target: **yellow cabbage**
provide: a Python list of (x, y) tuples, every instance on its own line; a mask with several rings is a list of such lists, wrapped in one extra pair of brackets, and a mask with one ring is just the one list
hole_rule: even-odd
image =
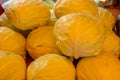
[(118, 58), (117, 60), (117, 57), (112, 54), (108, 53), (104, 53), (104, 52), (99, 55), (92, 57), (84, 58), (78, 62), (80, 63), (77, 64), (77, 69), (76, 67), (77, 73), (77, 80), (120, 80), (120, 62)]
[(57, 1), (54, 8), (56, 17), (59, 18), (67, 14), (78, 12), (81, 12), (89, 14), (96, 16), (98, 16), (98, 8), (96, 4), (93, 0), (57, 0)]
[(108, 10), (101, 7), (98, 8), (99, 16), (100, 20), (101, 19), (104, 24), (106, 28), (106, 30), (110, 30), (108, 29), (112, 30), (113, 29), (115, 25), (116, 19), (112, 14), (112, 13), (108, 11)]
[(70, 56), (74, 56), (76, 58), (82, 57), (95, 55), (100, 54), (98, 53), (102, 50), (101, 49), (103, 43), (104, 37), (104, 30), (105, 30), (104, 26), (97, 18), (86, 14), (80, 13), (73, 13), (75, 14), (71, 14), (64, 16), (57, 20), (56, 24), (55, 25), (54, 33), (57, 39), (57, 45), (63, 53), (65, 55)]
[(8, 18), (12, 25), (13, 25), (17, 28), (23, 30), (28, 30), (33, 29), (39, 26), (40, 25), (45, 25), (50, 18), (50, 7), (45, 4), (42, 0), (12, 0), (8, 5), (7, 7), (6, 5), (5, 12)]
[(56, 54), (47, 54), (38, 58), (30, 64), (27, 70), (27, 80), (75, 80), (75, 69), (71, 61), (64, 57)]
[(32, 31), (28, 36), (26, 46), (27, 49), (32, 58), (36, 59), (37, 58), (45, 54), (52, 53), (59, 54), (60, 52), (57, 46), (56, 45), (56, 40), (53, 34), (53, 28), (55, 27), (49, 26), (45, 26), (43, 27), (39, 27), (39, 28)]
[(11, 29), (7, 27), (0, 27), (0, 50), (10, 51), (14, 53), (18, 54), (25, 58), (26, 54), (25, 47), (25, 39), (20, 33), (16, 32)]
[(24, 59), (20, 56), (11, 52), (1, 51), (0, 52), (0, 80), (25, 80), (26, 65)]
[(103, 51), (104, 51), (114, 54), (119, 57), (120, 55), (120, 38), (112, 31), (107, 31), (105, 34), (105, 38), (103, 46)]
[(5, 14), (4, 12), (0, 17), (0, 27), (1, 27), (5, 26), (11, 28), (11, 29), (20, 33), (26, 37), (27, 37), (27, 36), (31, 30), (27, 30), (23, 31), (16, 28), (9, 22), (8, 18)]

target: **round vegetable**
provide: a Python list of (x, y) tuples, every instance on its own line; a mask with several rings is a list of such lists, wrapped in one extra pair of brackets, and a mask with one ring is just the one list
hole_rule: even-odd
[(112, 30), (113, 29), (115, 25), (116, 19), (112, 14), (112, 13), (108, 11), (108, 10), (101, 7), (99, 7), (98, 11), (99, 9), (98, 13), (99, 11), (99, 17), (102, 21), (104, 24), (106, 28), (106, 30)]
[(0, 80), (25, 80), (26, 65), (24, 59), (20, 56), (11, 52), (1, 51), (0, 52)]
[(106, 31), (105, 36), (105, 38), (103, 46), (103, 51), (104, 51), (114, 54), (118, 57), (120, 56), (120, 38), (112, 31)]
[(53, 53), (58, 54), (60, 54), (60, 50), (58, 48), (56, 44), (56, 40), (53, 34), (53, 28), (55, 27), (51, 26), (46, 26), (42, 27), (38, 27), (40, 28), (34, 30), (28, 35), (26, 47), (28, 51), (32, 58), (36, 59), (37, 58), (45, 54)]
[(60, 49), (63, 53), (65, 55), (70, 56), (74, 56), (76, 58), (89, 56), (98, 55), (101, 50), (102, 44), (103, 44), (104, 36), (104, 30), (105, 30), (104, 26), (97, 18), (90, 15), (85, 14), (81, 13), (73, 13), (75, 14), (70, 14), (62, 17), (58, 20), (57, 21), (55, 25), (54, 33), (56, 37), (57, 41), (57, 43), (56, 43)]
[(26, 57), (25, 44), (25, 39), (20, 33), (16, 32), (11, 29), (7, 27), (0, 27), (0, 50), (11, 51), (11, 52), (21, 55), (24, 59)]
[(77, 69), (77, 80), (120, 80), (120, 62), (118, 58), (112, 54), (108, 53), (106, 53), (102, 52), (101, 54), (93, 57), (84, 58), (81, 60), (80, 61), (77, 66), (76, 71)]
[(27, 70), (27, 80), (75, 80), (75, 69), (71, 61), (70, 61), (66, 58), (62, 56), (55, 54), (47, 54), (45, 55), (41, 57), (40, 57), (30, 64)]
[(74, 56), (76, 58), (89, 56), (98, 55), (101, 50), (102, 44), (103, 44), (104, 36), (104, 25), (96, 18), (92, 16), (84, 14), (78, 13), (73, 13), (75, 14), (70, 14), (60, 18), (56, 23), (55, 26), (54, 33), (56, 37), (57, 41), (57, 44), (60, 49), (63, 53), (65, 55), (70, 56)]
[(5, 12), (12, 25), (13, 25), (17, 28), (23, 30), (28, 30), (33, 29), (39, 26), (39, 25), (42, 26), (40, 25), (45, 25), (50, 18), (50, 7), (45, 4), (42, 0), (13, 0), (6, 6), (5, 11)]
[(96, 4), (93, 0), (57, 0), (57, 1), (54, 8), (56, 17), (59, 18), (67, 14), (79, 12), (81, 12), (89, 14), (96, 16), (98, 16), (98, 8)]

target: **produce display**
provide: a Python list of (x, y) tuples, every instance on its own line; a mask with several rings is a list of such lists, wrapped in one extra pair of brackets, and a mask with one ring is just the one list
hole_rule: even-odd
[[(117, 17), (112, 13), (104, 7), (99, 7), (97, 0), (9, 0), (0, 6), (0, 80), (120, 80), (120, 37), (118, 36), (119, 32)], [(115, 27), (117, 23), (117, 29)]]

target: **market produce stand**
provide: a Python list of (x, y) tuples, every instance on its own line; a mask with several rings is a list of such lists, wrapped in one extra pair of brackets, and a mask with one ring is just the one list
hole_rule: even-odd
[(60, 0), (8, 0), (10, 1), (4, 0), (0, 0), (0, 80), (120, 80), (120, 1), (118, 0)]

